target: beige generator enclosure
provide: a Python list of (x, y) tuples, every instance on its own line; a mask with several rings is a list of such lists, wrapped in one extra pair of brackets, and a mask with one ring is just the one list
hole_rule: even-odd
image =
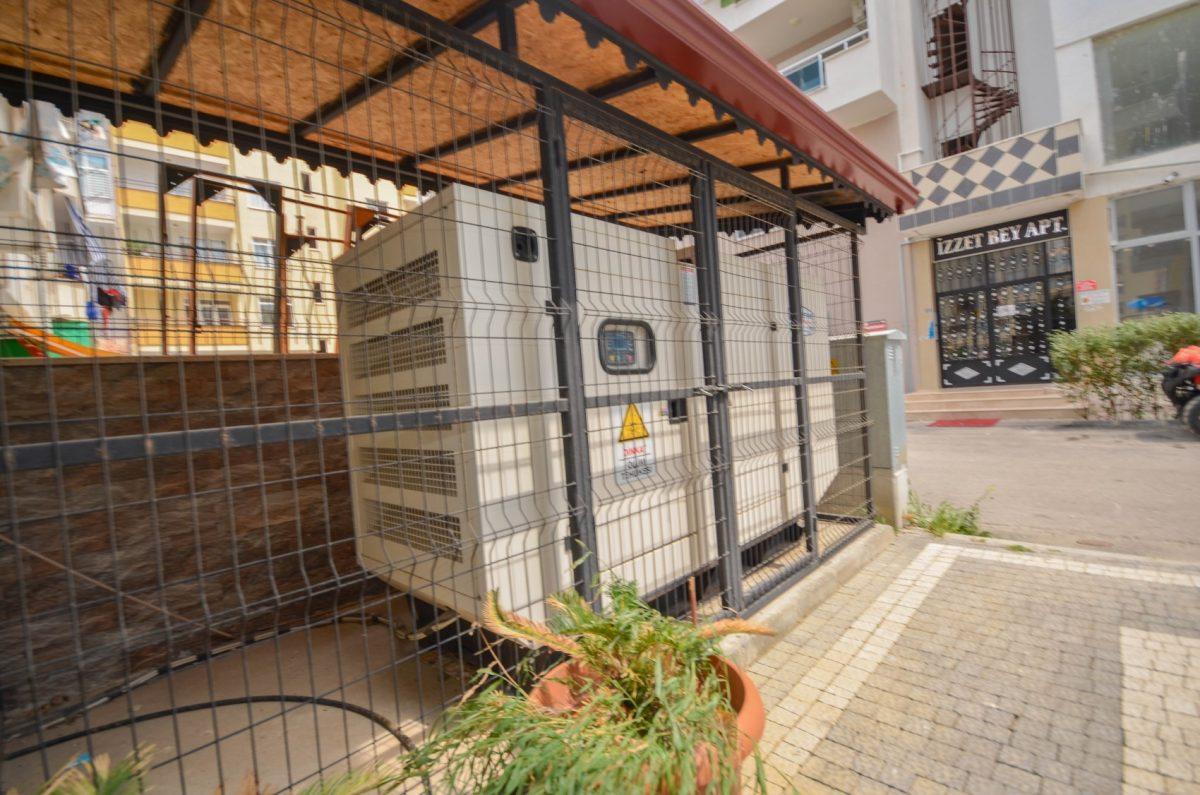
[[(373, 430), (348, 437), (358, 553), (363, 566), (397, 588), (475, 621), (487, 591), (539, 618), (545, 597), (572, 586), (571, 550), (558, 540), (567, 536), (562, 499), (563, 448), (553, 410), (557, 397), (543, 210), (538, 204), (473, 188), (452, 185), (400, 221), (372, 234), (334, 261), (344, 391), (352, 414), (376, 418)], [(635, 580), (647, 594), (662, 594), (712, 567), (717, 558), (705, 472), (704, 379), (694, 249), (677, 238), (573, 214), (570, 220), (578, 281), (584, 377), (591, 402), (607, 404), (588, 409), (588, 444), (596, 496), (597, 555), (607, 576)], [(730, 412), (740, 539), (749, 547), (784, 531), (806, 512), (796, 414), (792, 369), (788, 287), (769, 251), (740, 246), (722, 232), (718, 241), (728, 328)], [(802, 295), (807, 367), (818, 370), (830, 361), (828, 322), (820, 274), (815, 268)], [(813, 491), (819, 501), (838, 471), (837, 436), (829, 430), (813, 443)], [(824, 382), (807, 390), (813, 424), (830, 428), (834, 420), (833, 383)], [(431, 423), (379, 429), (380, 418), (421, 410)], [(459, 422), (436, 423), (441, 409), (451, 409)]]

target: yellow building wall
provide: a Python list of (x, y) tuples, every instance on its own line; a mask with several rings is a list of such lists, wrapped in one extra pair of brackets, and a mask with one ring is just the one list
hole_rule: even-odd
[(200, 145), (196, 138), (188, 133), (176, 131), (160, 137), (151, 126), (138, 122), (130, 121), (116, 128), (117, 137), (171, 149), (176, 149), (196, 154), (203, 154), (223, 158), (229, 158), (230, 149), (227, 143), (215, 141), (208, 145)]
[(1095, 281), (1098, 290), (1109, 290), (1110, 303), (1086, 307), (1080, 305), (1078, 293), (1076, 297), (1076, 327), (1091, 327), (1118, 323), (1118, 298), (1110, 236), (1108, 200), (1105, 196), (1080, 200), (1069, 207), (1074, 278), (1075, 282), (1088, 279)]
[(932, 260), (932, 243), (929, 239), (914, 242), (910, 247), (915, 315), (915, 342), (910, 348), (916, 360), (917, 380), (916, 389), (921, 390), (941, 389), (940, 369), (937, 339), (930, 339), (928, 331), (931, 323), (936, 327), (937, 320)]
[[(158, 213), (158, 198), (154, 191), (131, 188), (120, 188), (118, 192), (118, 201), (122, 209), (135, 209)], [(198, 211), (198, 219), (235, 221), (237, 215), (235, 205), (227, 202), (209, 201), (201, 205)], [(191, 198), (186, 196), (167, 195), (165, 205), (168, 213), (186, 217), (190, 216)]]

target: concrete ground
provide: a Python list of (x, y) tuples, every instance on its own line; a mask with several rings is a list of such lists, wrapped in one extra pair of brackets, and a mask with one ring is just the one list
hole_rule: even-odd
[[(19, 793), (31, 793), (56, 770), (82, 753), (120, 759), (139, 746), (151, 746), (155, 766), (145, 779), (151, 791), (159, 793), (236, 793), (251, 773), (274, 793), (315, 783), (319, 770), (331, 775), (371, 767), (402, 752), (399, 741), (383, 727), (361, 715), (335, 707), (298, 703), (269, 702), (185, 712), (93, 734), (90, 738), (54, 745), (43, 755), (37, 751), (0, 765), (0, 792), (11, 786)], [(80, 718), (46, 732), (47, 739), (121, 720), (131, 713), (141, 715), (178, 706), (256, 695), (289, 694), (321, 697), (363, 706), (392, 723), (401, 733), (418, 743), (443, 708), (467, 687), (470, 675), (426, 654), (418, 659), (410, 645), (400, 642), (379, 625), (335, 624), (298, 632), (222, 654), (155, 679), (89, 712), (86, 725)], [(36, 744), (37, 737), (5, 747), (6, 754)]]
[(988, 493), (982, 505), (982, 524), (995, 535), (1019, 541), (1104, 550), (1182, 561), (1200, 561), (1200, 444), (1200, 440), (1179, 423), (1143, 423), (1112, 427), (1095, 424), (1052, 422), (1002, 423), (990, 428), (934, 428), (925, 423), (908, 424), (910, 484), (926, 503), (944, 500), (965, 506)]
[(768, 709), (768, 726), (761, 746), (773, 792), (1164, 793), (1200, 793), (1200, 567), (1075, 549), (1012, 550), (1009, 543), (905, 533), (750, 667)]

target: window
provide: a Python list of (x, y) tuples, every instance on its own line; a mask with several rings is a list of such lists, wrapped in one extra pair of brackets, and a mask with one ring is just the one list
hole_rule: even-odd
[[(234, 323), (232, 301), (225, 299), (206, 299), (202, 298), (197, 300), (197, 312), (196, 321), (201, 326), (230, 326)], [(189, 296), (184, 296), (184, 315), (190, 318), (191, 305)]]
[(300, 176), (301, 190), (305, 193), (311, 193), (312, 191), (311, 178), (309, 174), (301, 174)]
[(1180, 231), (1186, 228), (1183, 195), (1184, 186), (1174, 188), (1135, 195), (1120, 199), (1114, 202), (1118, 240), (1127, 240)]
[(218, 239), (208, 239), (200, 238), (196, 240), (198, 260), (209, 263), (226, 262), (230, 260), (229, 256), (228, 245), (225, 241)]
[(817, 56), (803, 63), (785, 76), (802, 91), (807, 92), (825, 86), (824, 63), (821, 57)]
[(275, 324), (275, 301), (271, 298), (258, 298), (259, 314), (259, 324), (264, 327), (273, 328)]
[(80, 191), (86, 212), (93, 215), (112, 218), (115, 212), (113, 181), (108, 155), (86, 152), (80, 155), (79, 162)]
[(1200, 230), (1196, 210), (1198, 183), (1188, 184), (1120, 198), (1112, 202), (1112, 222), (1115, 238), (1114, 249), (1120, 319), (1126, 319), (1169, 312), (1194, 312), (1200, 300), (1197, 296), (1197, 270), (1200, 265)]
[(312, 291), (313, 301), (316, 303), (323, 303), (323, 290), (321, 282), (312, 282)]
[(273, 269), (275, 264), (276, 250), (275, 241), (265, 238), (253, 238), (252, 245), (253, 259), (257, 267), (267, 269)]
[(656, 356), (654, 336), (650, 326), (643, 321), (615, 319), (608, 319), (601, 323), (598, 334), (600, 362), (605, 372), (612, 374), (640, 374), (649, 372), (654, 368)]
[(1139, 156), (1200, 141), (1200, 6), (1192, 6), (1095, 39), (1095, 55), (1106, 159), (1111, 161)]

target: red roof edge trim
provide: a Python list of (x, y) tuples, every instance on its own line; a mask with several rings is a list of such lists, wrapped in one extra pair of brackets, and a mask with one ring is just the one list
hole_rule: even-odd
[(576, 6), (691, 81), (880, 202), (900, 213), (914, 205), (919, 196), (911, 182), (858, 140), (771, 66), (691, 0), (571, 0)]

